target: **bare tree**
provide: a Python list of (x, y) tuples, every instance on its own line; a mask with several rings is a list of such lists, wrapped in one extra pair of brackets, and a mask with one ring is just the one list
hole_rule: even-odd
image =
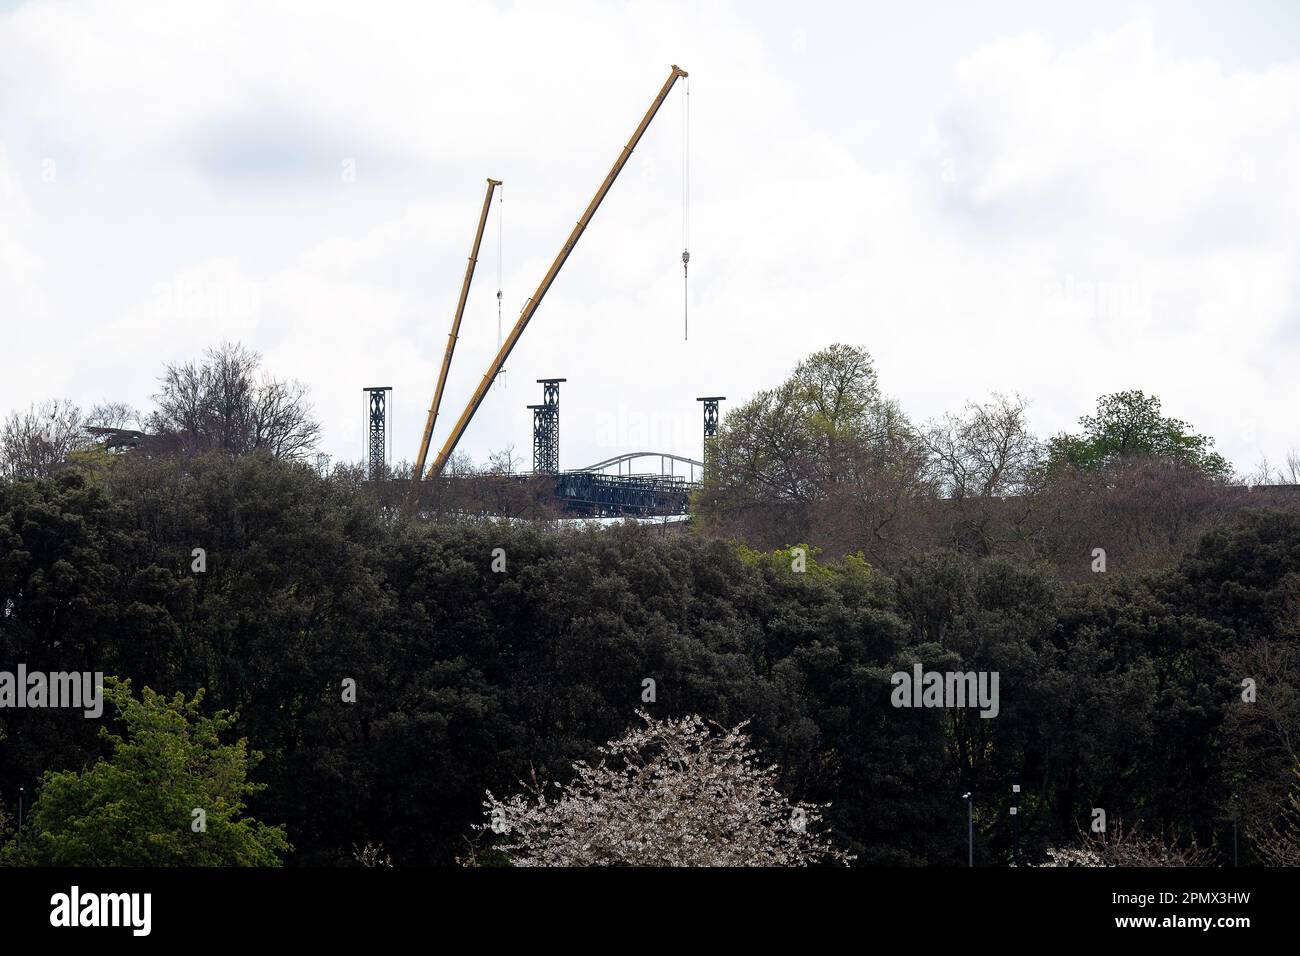
[(1248, 832), (1255, 843), (1257, 852), (1267, 865), (1292, 867), (1300, 865), (1300, 763), (1291, 769), (1295, 777), (1295, 783), (1287, 796), (1279, 818), (1262, 826), (1248, 827)]
[(967, 404), (961, 412), (930, 423), (921, 436), (927, 460), (926, 472), (940, 499), (934, 503), (933, 514), (938, 540), (949, 547), (984, 556), (1020, 549), (1024, 535), (1023, 522), (1027, 508), (1026, 494), (1035, 487), (1042, 457), (1042, 445), (1029, 429), (1025, 414), (1028, 403), (1024, 398), (993, 393), (989, 402)]
[(1079, 557), (1090, 555), (1094, 547), (1104, 548), (1111, 570), (1145, 571), (1168, 566), (1204, 533), (1227, 519), (1239, 500), (1232, 490), (1194, 466), (1167, 456), (1131, 454), (1094, 469), (1060, 470), (1034, 497), (1032, 522), (1036, 525), (1035, 544), (1039, 556), (1054, 562), (1067, 578), (1086, 578), (1091, 574), (1089, 561)]
[(487, 464), (480, 470), (480, 474), (509, 476), (517, 473), (524, 463), (523, 458), (515, 454), (515, 447), (512, 443), (497, 452), (489, 452)]
[[(1257, 844), (1268, 839), (1274, 845), (1289, 832), (1293, 839), (1300, 838), (1300, 815), (1295, 816), (1288, 831), (1284, 815), (1288, 804), (1288, 790), (1300, 781), (1295, 775), (1300, 769), (1300, 616), (1300, 588), (1295, 588), (1278, 620), (1276, 632), (1223, 652), (1224, 670), (1240, 679), (1248, 677), (1257, 683), (1258, 694), (1248, 702), (1235, 698), (1227, 709), (1221, 732), (1224, 769), (1232, 783), (1232, 808), (1246, 823), (1246, 828)], [(1300, 865), (1300, 841), (1291, 845), (1296, 849)]]
[(1243, 482), (1250, 485), (1300, 485), (1300, 450), (1292, 448), (1287, 453), (1282, 465), (1276, 466), (1269, 462), (1266, 456), (1262, 456), (1254, 471), (1238, 478)]
[(1041, 444), (1029, 430), (1026, 418), (1027, 400), (1017, 395), (1009, 396), (994, 392), (990, 401), (980, 404), (968, 403), (961, 415), (949, 414), (926, 430), (923, 437), (934, 476), (946, 494), (955, 499), (1000, 497), (1022, 494), (1028, 487), (1041, 457)]
[(252, 448), (267, 449), (275, 458), (296, 459), (307, 458), (319, 439), (321, 426), (311, 417), (311, 407), (307, 399), (308, 391), (305, 385), (297, 381), (283, 382), (264, 377), (252, 394)]
[(125, 429), (139, 430), (144, 422), (140, 412), (128, 403), (115, 401), (107, 401), (95, 404), (86, 415), (84, 423), (87, 427), (94, 427), (112, 429)]
[(149, 418), (151, 429), (159, 435), (173, 437), (184, 453), (218, 450), (239, 454), (262, 450), (280, 459), (306, 459), (320, 438), (320, 427), (313, 417), (305, 386), (295, 381), (281, 381), (261, 372), (261, 355), (238, 344), (227, 343), (206, 352), (203, 363), (189, 362), (166, 365), (159, 393), (154, 396), (159, 408)]
[(11, 413), (0, 428), (0, 475), (7, 479), (31, 479), (49, 475), (63, 463), (71, 453), (87, 446), (89, 442), (84, 427), (86, 423), (79, 407), (65, 400), (46, 400), (32, 405), (25, 411)]

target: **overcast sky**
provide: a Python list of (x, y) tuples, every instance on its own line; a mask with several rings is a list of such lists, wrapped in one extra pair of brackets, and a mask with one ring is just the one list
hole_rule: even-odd
[[(396, 459), (414, 457), (488, 176), (504, 180), (502, 287), (508, 328), (675, 62), (692, 74), (691, 338), (682, 339), (682, 83), (669, 99), (561, 274), (460, 445), (478, 460), (507, 444), (527, 458), (537, 377), (563, 376), (561, 466), (576, 467), (626, 450), (700, 452), (699, 395), (727, 394), (730, 406), (781, 380), (802, 356), (838, 340), (867, 347), (885, 388), (918, 423), (996, 390), (1025, 394), (1040, 435), (1072, 427), (1102, 393), (1136, 387), (1162, 396), (1166, 412), (1194, 423), (1242, 470), (1300, 444), (1300, 4), (1294, 2), (1045, 4), (552, 2), (489, 3), (0, 3), (0, 319), (4, 334), (0, 411), (46, 397), (148, 403), (163, 361), (190, 358), (226, 338), (259, 349), (273, 373), (308, 383), (333, 457), (360, 458), (363, 385), (394, 387)], [(496, 349), (497, 225), (493, 215), (435, 439), (440, 444)]]

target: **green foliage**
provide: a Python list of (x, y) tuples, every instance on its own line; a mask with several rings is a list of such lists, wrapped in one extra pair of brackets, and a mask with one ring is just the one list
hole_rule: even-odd
[[(47, 772), (24, 829), (26, 837), (20, 851), (15, 842), (6, 849), (6, 861), (29, 865), (120, 866), (275, 866), (290, 848), (281, 828), (267, 826), (242, 815), (246, 797), (263, 788), (247, 779), (260, 755), (249, 751), (245, 739), (223, 744), (222, 737), (235, 723), (225, 710), (208, 717), (201, 712), (202, 690), (188, 700), (180, 692), (167, 699), (145, 687), (139, 699), (131, 695), (129, 682), (106, 678), (103, 690), (106, 704), (112, 704), (125, 727), (124, 737), (100, 730), (112, 753), (83, 771)], [(203, 811), (203, 829), (196, 833), (194, 810)]]
[[(737, 554), (744, 563), (752, 567), (767, 569), (782, 575), (787, 572), (802, 573), (821, 578), (835, 578), (839, 572), (837, 566), (821, 562), (816, 560), (823, 550), (803, 543), (767, 552), (759, 551), (738, 543)], [(854, 565), (855, 570), (869, 567), (859, 554), (853, 558), (861, 563)]]
[(1154, 455), (1186, 463), (1212, 477), (1227, 478), (1231, 470), (1227, 461), (1212, 450), (1214, 439), (1193, 433), (1189, 423), (1162, 415), (1160, 398), (1138, 390), (1127, 390), (1099, 397), (1095, 414), (1081, 417), (1083, 432), (1078, 435), (1061, 434), (1053, 438), (1049, 445), (1048, 459), (1049, 469), (1065, 466), (1086, 469), (1100, 468), (1126, 456)]
[(770, 502), (805, 503), (825, 497), (831, 485), (857, 479), (871, 464), (898, 457), (915, 445), (911, 429), (896, 403), (882, 396), (871, 357), (865, 349), (837, 343), (801, 361), (788, 379), (775, 389), (762, 391), (726, 415), (713, 450), (716, 463), (705, 476), (708, 487), (700, 503), (707, 510), (724, 502), (732, 505), (758, 499)]
[[(104, 739), (78, 711), (0, 710), (0, 788), (11, 820), (19, 787), (45, 786), (23, 829), (41, 860), (181, 861), (219, 845), (222, 861), (352, 864), (354, 847), (380, 843), (399, 865), (448, 864), (462, 855), (484, 791), (509, 792), (534, 769), (553, 780), (625, 728), (628, 712), (641, 706), (657, 719), (698, 713), (730, 727), (747, 719), (757, 748), (781, 768), (781, 789), (792, 799), (831, 804), (825, 820), (864, 864), (953, 864), (965, 861), (965, 789), (976, 792), (976, 859), (1005, 862), (1010, 851), (1004, 800), (1013, 773), (1022, 779), (1022, 845), (1027, 853), (1072, 843), (1091, 806), (1106, 806), (1154, 835), (1215, 846), (1238, 772), (1266, 773), (1281, 765), (1277, 741), (1251, 733), (1225, 744), (1224, 720), (1239, 692), (1221, 657), (1270, 634), (1291, 640), (1300, 564), (1300, 518), (1288, 512), (1245, 513), (1173, 567), (1147, 577), (1095, 575), (1086, 587), (1065, 586), (1036, 565), (921, 550), (886, 573), (859, 556), (836, 559), (809, 546), (806, 571), (794, 571), (792, 548), (769, 552), (634, 526), (571, 532), (500, 523), (436, 525), (392, 517), (359, 484), (257, 456), (198, 458), (186, 463), (124, 456), (92, 482), (72, 471), (42, 481), (0, 484), (0, 661), (24, 661), (31, 670), (103, 669), (158, 691), (134, 702), (116, 690), (127, 732)], [(996, 670), (1001, 676), (1001, 713), (990, 721), (971, 711), (890, 707), (890, 675), (918, 663), (935, 670)], [(219, 742), (228, 717), (202, 718), (192, 694), (201, 686), (205, 710), (239, 712), (239, 733), (266, 756), (249, 786), (251, 751)], [(192, 808), (207, 807), (207, 837), (189, 831)], [(192, 548), (207, 549), (207, 572), (190, 571)], [(508, 572), (491, 571), (493, 548), (506, 549)], [(357, 702), (341, 702), (342, 679), (357, 681)], [(644, 679), (656, 681), (656, 700), (642, 700)]]

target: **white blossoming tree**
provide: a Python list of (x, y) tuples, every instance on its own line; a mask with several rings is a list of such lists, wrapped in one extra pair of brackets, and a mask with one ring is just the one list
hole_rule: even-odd
[[(776, 766), (758, 764), (743, 723), (728, 731), (695, 715), (676, 720), (656, 720), (638, 710), (644, 725), (598, 749), (602, 757), (595, 767), (582, 760), (574, 764), (575, 778), (565, 786), (553, 783), (550, 790), (535, 781), (522, 792), (503, 801), (488, 791), (484, 806), (489, 822), (476, 828), (499, 835), (503, 841), (491, 847), (519, 866), (801, 866), (817, 862), (847, 862), (851, 858), (812, 832), (821, 820), (821, 806), (788, 802), (776, 787)], [(483, 857), (478, 854), (463, 862), (473, 865)]]
[(1093, 834), (1082, 836), (1078, 846), (1049, 848), (1046, 852), (1046, 860), (1038, 865), (1044, 867), (1175, 867), (1208, 866), (1213, 862), (1210, 854), (1194, 844), (1185, 849), (1169, 844), (1154, 836), (1145, 836), (1133, 828), (1125, 829), (1122, 823), (1117, 822), (1109, 834)]
[(1256, 851), (1266, 866), (1300, 866), (1300, 763), (1292, 770), (1297, 780), (1286, 800), (1279, 818), (1260, 827), (1252, 827), (1247, 830), (1255, 841)]

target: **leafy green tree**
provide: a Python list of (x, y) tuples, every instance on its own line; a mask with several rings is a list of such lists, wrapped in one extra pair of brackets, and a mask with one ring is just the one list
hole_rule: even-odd
[(1084, 431), (1080, 435), (1061, 434), (1054, 437), (1049, 444), (1049, 467), (1071, 466), (1082, 469), (1096, 469), (1110, 464), (1121, 458), (1138, 455), (1152, 455), (1184, 462), (1211, 476), (1225, 478), (1231, 473), (1230, 465), (1221, 455), (1212, 451), (1214, 439), (1193, 433), (1188, 423), (1162, 414), (1160, 398), (1137, 390), (1127, 390), (1104, 395), (1098, 400), (1096, 413), (1079, 419)]
[(223, 744), (221, 736), (233, 726), (234, 718), (223, 710), (208, 718), (201, 712), (202, 690), (188, 700), (180, 693), (168, 699), (146, 688), (138, 699), (131, 694), (129, 682), (108, 678), (103, 689), (106, 701), (115, 707), (126, 728), (125, 737), (101, 730), (113, 753), (82, 772), (47, 772), (24, 829), (25, 839), (20, 851), (15, 843), (6, 848), (6, 860), (26, 865), (137, 866), (276, 866), (290, 848), (280, 827), (270, 827), (243, 815), (245, 797), (261, 788), (247, 779), (260, 755), (249, 751), (245, 739)]
[(775, 389), (762, 391), (727, 415), (717, 440), (718, 465), (713, 474), (738, 489), (773, 499), (804, 502), (824, 496), (829, 484), (851, 480), (868, 461), (887, 455), (894, 444), (910, 437), (910, 428), (896, 403), (882, 396), (870, 354), (860, 347), (837, 344), (815, 353), (799, 363), (789, 378)]
[[(77, 469), (67, 468), (48, 480), (0, 482), (0, 664), (7, 670), (20, 661), (31, 671), (80, 671), (88, 667), (129, 677), (153, 687), (168, 687), (192, 649), (176, 640), (175, 618), (183, 618), (193, 599), (193, 581), (160, 573), (161, 556), (133, 526), (135, 518), (127, 496), (117, 495)], [(0, 752), (0, 791), (12, 796), (23, 786), (30, 794), (45, 769), (86, 766), (100, 751), (96, 722), (83, 719), (80, 712), (62, 708), (24, 709), (0, 709), (0, 724), (9, 734)], [(187, 686), (201, 686), (204, 680), (196, 674)], [(177, 555), (174, 568), (186, 567)]]
[[(899, 514), (899, 502), (927, 486), (925, 450), (897, 402), (882, 395), (870, 354), (860, 347), (836, 344), (813, 354), (798, 364), (788, 379), (777, 388), (758, 392), (754, 398), (727, 413), (714, 443), (704, 487), (692, 507), (703, 522), (765, 547), (807, 537), (817, 526), (848, 527), (850, 537), (864, 524), (875, 534)], [(847, 539), (843, 551), (857, 550)]]

